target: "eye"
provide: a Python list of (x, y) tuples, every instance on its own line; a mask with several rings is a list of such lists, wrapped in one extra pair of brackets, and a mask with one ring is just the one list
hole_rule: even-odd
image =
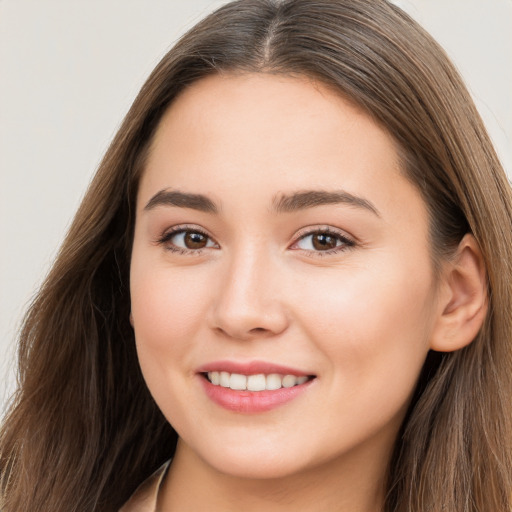
[(293, 249), (297, 249), (315, 252), (320, 252), (330, 254), (342, 251), (354, 246), (355, 242), (344, 235), (331, 229), (320, 229), (302, 235), (296, 243), (292, 247)]
[(200, 252), (202, 249), (214, 247), (215, 248), (219, 246), (206, 234), (202, 230), (181, 227), (177, 227), (167, 232), (158, 241), (159, 244), (167, 246), (165, 247), (174, 252), (186, 253), (193, 252)]

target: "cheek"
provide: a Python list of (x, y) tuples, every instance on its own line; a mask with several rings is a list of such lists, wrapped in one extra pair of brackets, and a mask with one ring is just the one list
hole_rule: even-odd
[(428, 351), (428, 342), (432, 326), (432, 280), (428, 264), (424, 272), (418, 271), (418, 267), (400, 259), (390, 258), (378, 265), (347, 269), (323, 283), (318, 281), (303, 285), (300, 302), (304, 302), (304, 297), (309, 296), (308, 308), (303, 310), (302, 327), (326, 356), (330, 366), (328, 374), (333, 376), (333, 387), (346, 390), (348, 394), (363, 401), (366, 397), (375, 403), (375, 396), (384, 397), (389, 393), (389, 398), (399, 403), (408, 397), (414, 386)]
[(160, 261), (149, 261), (145, 253), (142, 258), (135, 252), (132, 258), (131, 277), (131, 305), (136, 344), (140, 366), (149, 388), (156, 400), (164, 409), (172, 407), (163, 405), (171, 398), (167, 391), (170, 381), (178, 383), (184, 369), (187, 375), (193, 373), (193, 365), (194, 349), (190, 341), (195, 339), (204, 319), (204, 309), (209, 300), (207, 287), (201, 285), (205, 278), (194, 268), (176, 270)]
[(131, 303), (134, 327), (138, 338), (145, 343), (155, 345), (162, 344), (168, 348), (170, 339), (178, 339), (186, 337), (200, 319), (203, 307), (206, 300), (204, 287), (198, 286), (197, 280), (198, 276), (194, 276), (193, 283), (190, 279), (190, 273), (184, 272), (177, 272), (170, 269), (143, 271), (139, 271), (136, 262), (132, 264), (131, 295)]
[[(132, 259), (131, 278), (131, 305), (137, 352), (140, 366), (149, 390), (162, 411), (170, 422), (180, 424), (183, 420), (182, 411), (187, 411), (187, 405), (194, 397), (189, 395), (190, 387), (187, 383), (194, 370), (193, 363), (195, 351), (191, 343), (204, 318), (203, 309), (208, 298), (204, 296), (205, 290), (199, 285), (197, 271), (194, 280), (192, 272), (176, 271), (169, 267), (139, 258), (135, 253)], [(179, 393), (169, 392), (173, 389), (180, 389)]]

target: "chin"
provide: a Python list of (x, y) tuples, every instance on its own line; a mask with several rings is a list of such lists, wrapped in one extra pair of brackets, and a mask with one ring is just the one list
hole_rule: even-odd
[(212, 468), (220, 473), (234, 477), (257, 480), (266, 479), (276, 479), (288, 477), (305, 469), (307, 462), (299, 460), (298, 454), (295, 450), (291, 453), (284, 451), (274, 444), (261, 444), (248, 440), (245, 446), (235, 445), (227, 447), (224, 443), (219, 443), (214, 447), (210, 446), (202, 453), (198, 450), (197, 455)]
[(262, 455), (243, 460), (238, 457), (233, 460), (229, 459), (220, 461), (216, 460), (211, 464), (216, 470), (222, 473), (233, 477), (254, 480), (260, 480), (281, 479), (291, 476), (300, 472), (303, 468), (295, 464), (287, 462), (283, 460), (276, 462), (275, 458), (271, 461), (264, 460)]

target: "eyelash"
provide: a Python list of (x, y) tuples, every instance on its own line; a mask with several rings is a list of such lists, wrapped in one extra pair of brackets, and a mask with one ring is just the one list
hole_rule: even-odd
[(157, 240), (157, 244), (165, 246), (166, 250), (179, 254), (188, 255), (199, 255), (203, 252), (204, 248), (198, 249), (187, 249), (179, 247), (170, 243), (171, 239), (178, 234), (183, 233), (198, 233), (202, 235), (211, 240), (212, 240), (210, 236), (203, 230), (199, 228), (190, 226), (179, 225), (172, 228), (168, 231), (164, 233), (162, 237)]
[(316, 257), (323, 257), (340, 253), (348, 250), (352, 248), (356, 245), (356, 242), (341, 232), (326, 226), (312, 229), (309, 229), (299, 233), (296, 241), (291, 245), (296, 246), (300, 241), (305, 239), (310, 236), (321, 234), (336, 238), (336, 239), (342, 243), (334, 248), (322, 251), (319, 250), (295, 249), (307, 252), (314, 255)]
[[(357, 243), (345, 235), (329, 227), (322, 227), (306, 231), (299, 234), (296, 241), (291, 245), (293, 246), (310, 236), (321, 234), (335, 237), (342, 244), (334, 248), (323, 251), (318, 251), (303, 249), (294, 249), (304, 251), (317, 257), (321, 257), (341, 253), (354, 247)], [(198, 233), (204, 236), (210, 240), (214, 240), (205, 231), (197, 227), (178, 225), (164, 233), (155, 243), (165, 246), (166, 250), (182, 255), (197, 256), (203, 253), (205, 248), (195, 249), (186, 249), (170, 243), (173, 237), (181, 233)]]

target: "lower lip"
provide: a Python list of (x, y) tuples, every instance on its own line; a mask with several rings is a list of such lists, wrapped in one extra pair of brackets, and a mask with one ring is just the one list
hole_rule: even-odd
[(258, 413), (271, 410), (290, 402), (306, 391), (314, 379), (309, 380), (303, 384), (298, 385), (288, 388), (281, 388), (277, 390), (259, 391), (255, 392), (247, 391), (238, 391), (213, 384), (202, 375), (200, 375), (203, 387), (208, 397), (218, 405), (228, 410), (240, 413)]

